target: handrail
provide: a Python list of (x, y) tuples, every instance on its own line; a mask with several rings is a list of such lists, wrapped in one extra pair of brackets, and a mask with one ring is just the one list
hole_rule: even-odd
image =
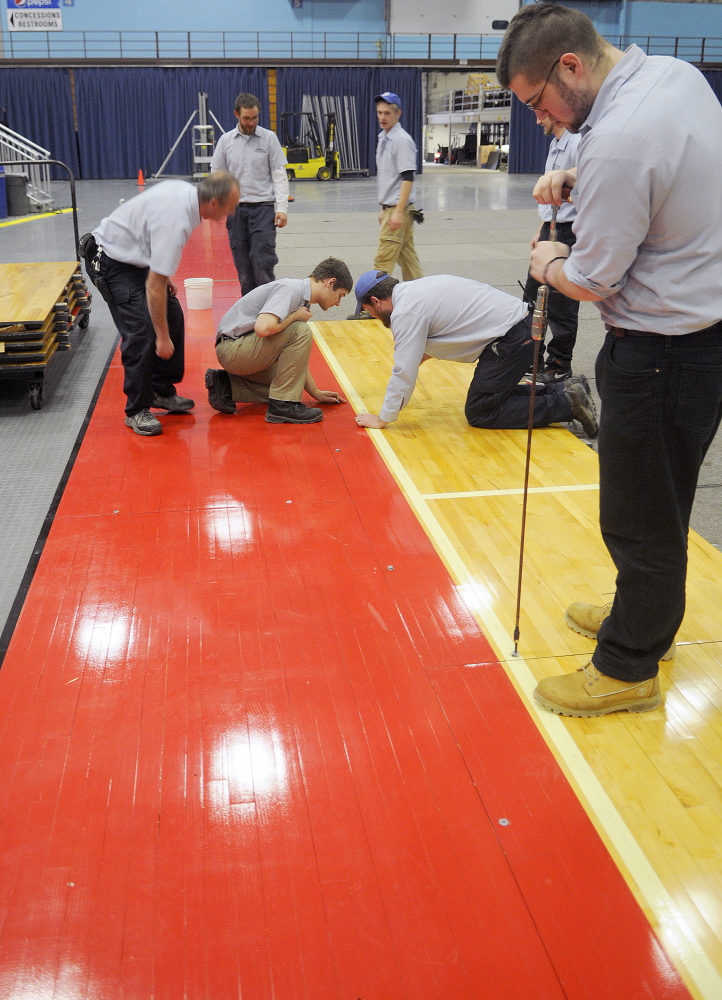
[(13, 139), (18, 146), (23, 145), (33, 152), (40, 154), (44, 157), (50, 156), (50, 151), (45, 149), (37, 144), (9, 128), (7, 125), (0, 124), (0, 136), (7, 135)]
[[(159, 62), (178, 61), (253, 62), (320, 62), (332, 60), (350, 62), (455, 62), (464, 64), (495, 59), (503, 34), (447, 34), (363, 32), (231, 31), (98, 31), (10, 32), (3, 35), (4, 54), (0, 59), (0, 65), (18, 60), (44, 61), (51, 59), (76, 63), (88, 60), (116, 59), (124, 61), (143, 60)], [(697, 63), (722, 63), (722, 37), (626, 35), (605, 37), (622, 48), (634, 41), (648, 54), (666, 54)]]
[(54, 206), (50, 188), (50, 175), (49, 168), (44, 164), (46, 159), (51, 155), (49, 151), (7, 127), (0, 125), (0, 156), (12, 157), (10, 163), (17, 166), (28, 165), (28, 196), (32, 203), (40, 210), (50, 210)]
[(34, 160), (22, 161), (15, 160), (11, 161), (0, 160), (0, 166), (5, 166), (20, 163), (29, 163), (47, 165), (55, 165), (64, 169), (67, 173), (71, 191), (71, 200), (73, 224), (76, 249), (76, 258), (80, 263), (80, 249), (75, 182), (75, 178), (73, 173), (69, 167), (63, 162), (49, 157), (48, 159), (41, 161)]

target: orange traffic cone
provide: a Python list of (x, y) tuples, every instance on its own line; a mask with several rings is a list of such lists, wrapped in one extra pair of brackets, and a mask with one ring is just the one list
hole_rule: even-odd
[(145, 186), (145, 182), (143, 173), (142, 169), (139, 169), (138, 174), (137, 186)]

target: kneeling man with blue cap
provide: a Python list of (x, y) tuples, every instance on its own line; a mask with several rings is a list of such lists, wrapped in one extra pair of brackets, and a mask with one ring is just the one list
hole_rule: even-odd
[[(430, 358), (477, 365), (466, 399), (465, 414), (470, 426), (485, 428), (527, 428), (531, 385), (518, 383), (532, 365), (534, 344), (531, 334), (532, 315), (526, 303), (487, 284), (452, 275), (436, 275), (401, 283), (384, 272), (375, 270), (364, 273), (357, 282), (354, 290), (359, 304), (392, 331), (394, 346), (394, 365), (380, 414), (359, 413), (355, 421), (363, 427), (382, 428), (394, 421), (413, 393), (420, 365)], [(534, 427), (544, 427), (556, 422), (578, 420), (589, 437), (597, 437), (596, 409), (585, 376), (574, 376), (561, 383), (538, 386), (534, 406)]]

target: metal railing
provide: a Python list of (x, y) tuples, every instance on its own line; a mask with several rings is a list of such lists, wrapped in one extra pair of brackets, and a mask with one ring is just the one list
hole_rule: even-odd
[[(62, 31), (58, 32), (8, 32), (3, 35), (4, 54), (0, 62), (24, 59), (76, 61), (109, 59), (118, 60), (183, 61), (187, 60), (279, 62), (291, 61), (394, 62), (402, 61), (475, 63), (495, 60), (503, 33), (484, 35), (447, 34), (392, 34), (368, 32), (134, 31)], [(634, 42), (648, 54), (669, 55), (700, 64), (722, 62), (722, 38), (629, 35), (625, 36), (607, 36), (609, 41), (622, 48)]]
[(48, 161), (51, 153), (3, 125), (0, 125), (0, 158), (6, 165), (6, 173), (15, 174), (27, 174), (28, 178), (27, 194), (32, 210), (37, 212), (48, 211), (54, 207), (54, 201), (50, 193), (50, 167)]
[(511, 104), (511, 91), (501, 88), (485, 89), (479, 93), (467, 93), (457, 90), (432, 95), (429, 99), (426, 110), (428, 114), (451, 113), (470, 113), (477, 112), (483, 108), (508, 108)]

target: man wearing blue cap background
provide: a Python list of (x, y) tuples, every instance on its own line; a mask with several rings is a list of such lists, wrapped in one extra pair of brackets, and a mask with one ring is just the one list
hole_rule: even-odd
[[(401, 409), (408, 404), (414, 389), (421, 363), (431, 358), (477, 365), (465, 402), (465, 416), (471, 426), (485, 428), (524, 428), (528, 425), (531, 385), (518, 383), (533, 359), (534, 342), (531, 336), (532, 317), (524, 301), (487, 284), (452, 275), (434, 275), (402, 284), (381, 270), (363, 273), (354, 287), (358, 303), (391, 330), (394, 342), (394, 365), (379, 415), (363, 412), (355, 417), (359, 426), (379, 429), (396, 420)], [(536, 387), (533, 427), (545, 427), (552, 423), (578, 420), (589, 437), (597, 437), (596, 411), (585, 377), (580, 374), (564, 381)]]
[(396, 264), (400, 265), (404, 282), (422, 277), (422, 270), (414, 246), (413, 232), (414, 178), (417, 166), (417, 148), (413, 138), (400, 126), (401, 98), (393, 92), (385, 92), (375, 97), (377, 117), (382, 130), (379, 136), (376, 155), (378, 198), (381, 208), (379, 219), (381, 226), (380, 241), (373, 267), (391, 274)]

